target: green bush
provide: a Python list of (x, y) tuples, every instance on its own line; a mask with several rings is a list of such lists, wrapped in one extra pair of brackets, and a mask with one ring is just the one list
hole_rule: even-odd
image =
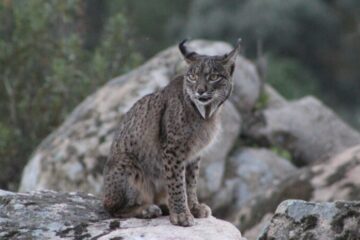
[[(88, 23), (91, 16), (87, 16), (87, 10), (92, 1), (70, 0), (59, 1), (37, 0), (27, 1), (15, 0), (0, 2), (0, 66), (0, 167), (2, 171), (0, 178), (0, 188), (14, 189), (20, 177), (22, 169), (32, 151), (39, 143), (45, 137), (59, 125), (70, 111), (83, 99), (101, 85), (114, 76), (121, 74), (133, 67), (140, 62), (141, 58), (134, 50), (128, 25), (122, 13), (117, 12), (105, 17), (104, 23), (99, 32), (92, 32), (93, 26)], [(98, 41), (90, 47), (86, 45), (86, 37), (90, 34), (98, 36)]]
[(274, 56), (269, 56), (268, 61), (269, 65), (267, 75), (267, 82), (275, 88), (283, 96), (288, 99), (296, 99), (302, 97), (306, 95), (318, 95), (318, 89), (320, 89), (319, 82), (309, 69), (298, 61), (294, 59)]

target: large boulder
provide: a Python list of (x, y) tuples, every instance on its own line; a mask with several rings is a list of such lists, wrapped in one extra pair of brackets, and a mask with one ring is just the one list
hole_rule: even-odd
[(217, 216), (228, 219), (235, 212), (236, 212), (244, 206), (246, 202), (252, 199), (260, 192), (262, 192), (276, 184), (295, 172), (296, 168), (287, 160), (278, 156), (273, 152), (267, 149), (261, 148), (251, 148), (246, 147), (236, 150), (231, 154), (227, 161), (226, 168), (226, 174), (224, 178), (222, 188), (208, 202)]
[[(176, 46), (172, 47), (160, 53), (143, 65), (127, 74), (112, 80), (89, 97), (75, 109), (61, 126), (44, 140), (35, 151), (24, 169), (19, 191), (28, 191), (38, 189), (50, 189), (62, 191), (81, 191), (96, 194), (101, 193), (102, 177), (102, 170), (107, 157), (114, 132), (119, 121), (125, 112), (140, 98), (163, 87), (177, 74), (183, 71), (185, 64)], [(234, 77), (234, 97), (225, 106), (222, 114), (223, 128), (223, 134), (221, 138), (226, 140), (219, 143), (203, 158), (209, 160), (202, 163), (201, 178), (201, 196), (206, 197), (218, 190), (223, 176), (224, 162), (237, 137), (240, 127), (240, 116), (238, 110), (243, 108), (238, 104), (238, 99), (243, 101), (249, 97), (248, 93), (241, 90), (244, 83), (254, 85), (247, 87), (256, 93), (259, 80), (253, 64), (238, 56), (236, 74), (241, 77)], [(231, 46), (222, 42), (199, 41), (190, 42), (190, 47), (201, 53), (210, 55), (223, 54), (231, 50)], [(247, 108), (255, 103), (253, 98), (246, 102)], [(238, 71), (247, 71), (246, 75), (238, 73)]]
[(260, 95), (261, 91), (261, 86), (262, 82), (258, 74), (256, 66), (248, 60), (244, 58), (236, 58), (235, 66), (235, 70), (233, 75), (234, 83), (234, 89), (232, 94), (230, 98), (237, 108), (241, 113), (246, 113), (252, 110), (256, 103)]
[(279, 205), (271, 221), (258, 238), (259, 240), (282, 239), (302, 240), (315, 239), (324, 239), (328, 240), (343, 239), (359, 239), (360, 235), (360, 202), (348, 202), (344, 201), (316, 203), (314, 202), (307, 202), (299, 200), (287, 200)]
[(233, 218), (228, 218), (247, 236), (248, 230), (253, 235), (254, 229), (259, 229), (268, 218), (263, 216), (272, 215), (278, 205), (283, 201), (287, 199), (297, 199), (326, 202), (340, 200), (350, 200), (352, 201), (360, 199), (360, 145), (357, 145), (325, 161), (319, 162), (308, 167), (299, 170), (291, 175), (283, 181), (252, 197), (250, 201), (246, 202), (238, 212), (234, 213)]
[(215, 240), (219, 239), (228, 240), (241, 240), (241, 234), (232, 224), (216, 219), (212, 217), (204, 219), (195, 219), (195, 226), (186, 228), (172, 225), (169, 221), (168, 216), (150, 220), (140, 219), (116, 219), (112, 218), (106, 213), (102, 207), (101, 201), (92, 195), (74, 192), (70, 193), (60, 193), (52, 191), (43, 191), (27, 193), (13, 193), (0, 190), (0, 239), (15, 239), (19, 240), (32, 239), (97, 239), (101, 240), (112, 239), (132, 240), (137, 239), (166, 240), (174, 239), (185, 240)]
[(277, 183), (263, 190), (258, 192), (250, 199), (242, 205), (241, 209), (237, 211), (233, 211), (231, 215), (227, 219), (234, 223), (240, 230), (246, 234), (249, 231), (255, 231), (252, 229), (259, 229), (268, 218), (266, 215), (272, 215), (281, 202), (288, 199), (299, 199), (310, 200), (314, 190), (310, 180), (311, 175), (309, 169), (302, 169), (291, 173), (291, 175), (283, 179)]
[(348, 148), (360, 143), (360, 134), (346, 124), (331, 110), (314, 97), (305, 97), (305, 98), (284, 104), (280, 104), (281, 100), (277, 100), (278, 104), (274, 107), (270, 107), (265, 109), (261, 118), (258, 118), (258, 122), (253, 123), (253, 126), (248, 129), (246, 134), (259, 142), (286, 149), (292, 153), (293, 159), (298, 165), (310, 164), (318, 160), (325, 159), (343, 151)]

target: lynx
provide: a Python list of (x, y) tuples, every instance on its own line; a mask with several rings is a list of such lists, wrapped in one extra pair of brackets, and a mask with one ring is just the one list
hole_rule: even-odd
[(206, 205), (198, 201), (196, 187), (202, 151), (213, 142), (220, 127), (220, 113), (222, 105), (230, 96), (232, 89), (232, 76), (234, 69), (234, 62), (240, 47), (240, 40), (230, 53), (219, 56), (211, 56), (201, 55), (188, 49), (185, 40), (179, 44), (180, 51), (188, 65), (187, 72), (171, 81), (167, 86), (157, 92), (145, 96), (137, 102), (123, 117), (112, 144), (109, 157), (104, 168), (104, 195), (103, 204), (105, 208), (112, 216), (123, 218), (131, 217), (146, 218), (154, 218), (169, 213), (171, 224), (185, 226), (193, 226), (194, 218), (204, 218), (211, 215), (211, 209)]

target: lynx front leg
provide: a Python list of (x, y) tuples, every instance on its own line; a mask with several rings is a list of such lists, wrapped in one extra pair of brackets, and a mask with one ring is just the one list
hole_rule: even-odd
[(168, 150), (164, 150), (164, 166), (166, 177), (167, 188), (169, 196), (168, 201), (169, 208), (170, 214), (170, 219), (171, 223), (175, 225), (186, 226), (190, 226), (194, 225), (194, 219), (187, 205), (187, 198), (185, 190), (185, 167), (184, 160), (180, 158), (174, 151)]
[(200, 158), (198, 158), (194, 161), (187, 165), (186, 170), (186, 186), (187, 191), (188, 203), (190, 210), (194, 217), (199, 218), (205, 218), (211, 215), (211, 209), (205, 204), (200, 204), (198, 201), (196, 188), (199, 172)]

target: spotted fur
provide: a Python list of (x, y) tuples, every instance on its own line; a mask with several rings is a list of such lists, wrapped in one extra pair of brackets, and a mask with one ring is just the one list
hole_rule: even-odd
[(185, 74), (177, 77), (172, 81), (164, 89), (146, 96), (139, 100), (123, 117), (111, 147), (111, 151), (104, 170), (104, 195), (103, 204), (107, 211), (115, 217), (129, 217), (152, 218), (157, 217), (169, 211), (171, 222), (176, 225), (189, 226), (194, 225), (194, 217), (199, 218), (208, 217), (211, 213), (210, 208), (204, 204), (199, 203), (196, 192), (196, 185), (199, 172), (200, 154), (215, 138), (220, 125), (219, 113), (222, 105), (229, 96), (232, 88), (232, 81), (231, 77), (238, 46), (228, 54), (221, 56), (210, 56), (200, 55), (194, 52), (189, 52), (183, 41), (179, 46), (181, 52), (189, 65), (188, 70)]

